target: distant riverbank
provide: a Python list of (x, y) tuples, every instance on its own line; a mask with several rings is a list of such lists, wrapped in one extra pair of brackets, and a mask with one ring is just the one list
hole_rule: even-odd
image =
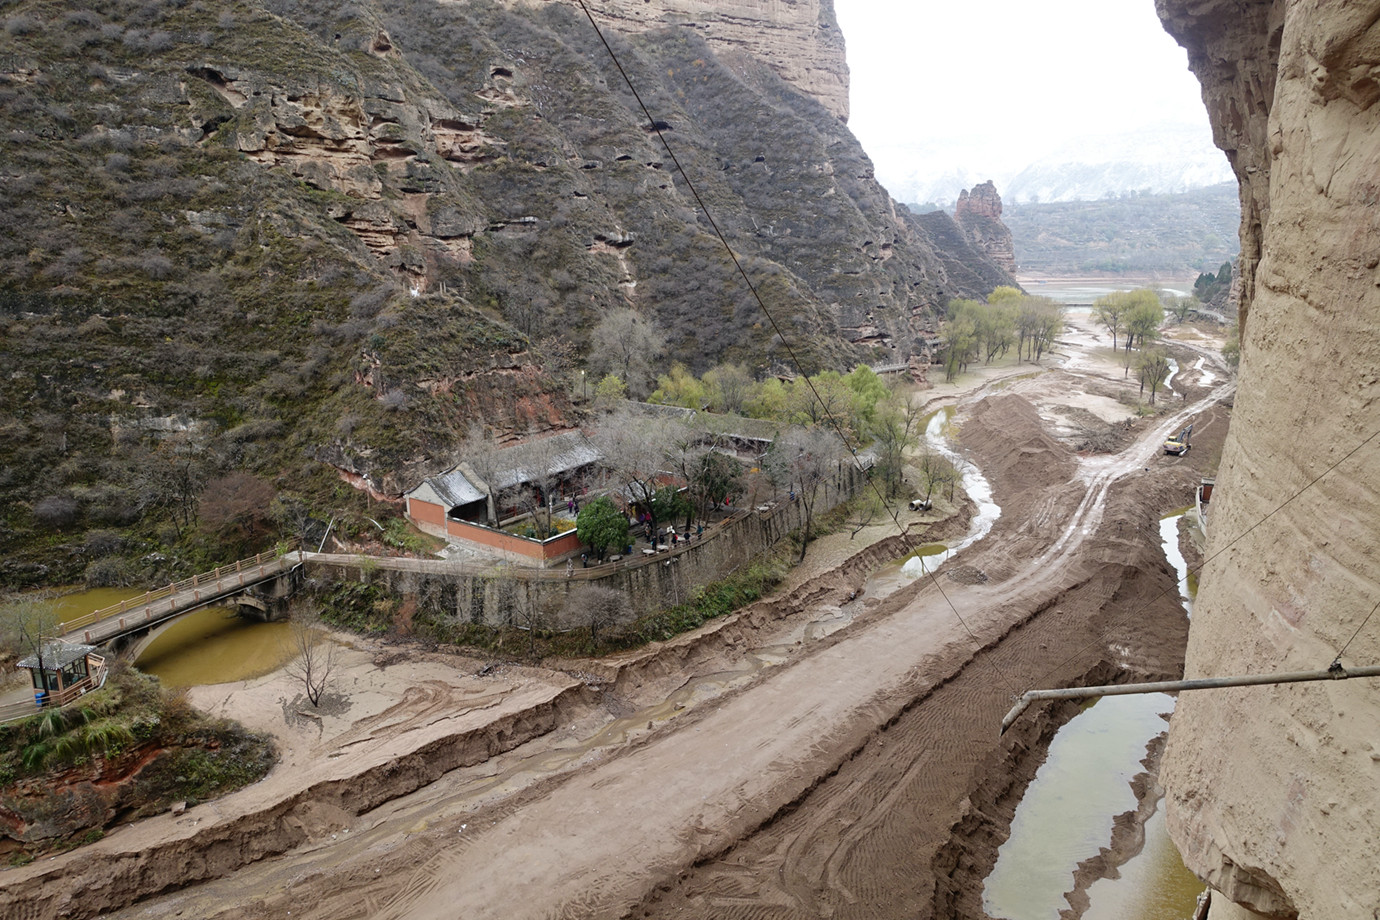
[(1132, 290), (1147, 287), (1164, 290), (1176, 295), (1192, 294), (1194, 278), (1162, 278), (1119, 276), (1100, 277), (1018, 277), (1017, 282), (1031, 295), (1048, 297), (1056, 302), (1068, 305), (1090, 305), (1098, 298), (1116, 291)]

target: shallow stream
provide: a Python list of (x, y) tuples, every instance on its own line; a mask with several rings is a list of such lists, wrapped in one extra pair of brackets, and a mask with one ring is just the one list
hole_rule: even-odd
[[(1091, 704), (1060, 729), (1050, 746), (1047, 759), (1026, 791), (1013, 819), (1010, 837), (999, 851), (997, 862), (984, 887), (984, 910), (992, 917), (1007, 920), (1056, 920), (1069, 905), (1063, 895), (1074, 888), (1074, 873), (1079, 862), (1094, 856), (1111, 842), (1113, 816), (1137, 808), (1129, 780), (1141, 771), (1148, 742), (1168, 728), (1163, 717), (1173, 710), (1174, 698), (1166, 693), (1105, 697)], [(1164, 828), (1163, 809), (1156, 803), (1155, 813), (1144, 824), (1145, 842), (1141, 851), (1119, 869), (1119, 878), (1097, 880), (1088, 891), (1090, 903), (1083, 920), (1180, 920), (1191, 915), (1204, 885), (1187, 869)], [(1192, 610), (1186, 564), (1179, 549), (1178, 526), (1184, 512), (1177, 512), (1160, 520), (1162, 548), (1177, 574), (1180, 596), (1186, 612)]]

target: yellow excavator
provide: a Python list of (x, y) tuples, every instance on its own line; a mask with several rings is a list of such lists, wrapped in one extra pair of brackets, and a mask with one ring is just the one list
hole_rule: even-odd
[(1182, 429), (1178, 434), (1172, 436), (1163, 443), (1165, 454), (1180, 455), (1187, 453), (1190, 448), (1190, 437), (1194, 426), (1190, 424)]

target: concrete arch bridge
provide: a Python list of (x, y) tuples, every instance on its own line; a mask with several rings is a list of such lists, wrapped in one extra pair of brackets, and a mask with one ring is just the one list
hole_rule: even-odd
[(267, 621), (285, 618), (287, 603), (300, 578), (305, 554), (298, 550), (263, 553), (146, 593), (64, 623), (59, 638), (92, 646), (104, 646), (135, 659), (168, 625), (189, 613), (210, 606), (234, 606), (241, 616)]

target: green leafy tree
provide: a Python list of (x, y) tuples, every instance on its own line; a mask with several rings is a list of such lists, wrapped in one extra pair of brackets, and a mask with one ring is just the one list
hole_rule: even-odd
[(798, 424), (819, 424), (831, 419), (844, 428), (851, 429), (854, 425), (854, 409), (855, 395), (841, 375), (834, 371), (825, 371), (808, 378), (798, 376), (790, 384), (790, 402), (791, 412), (788, 421)]
[(859, 365), (842, 379), (854, 395), (854, 412), (860, 428), (870, 425), (875, 418), (878, 406), (890, 396), (890, 391), (884, 381), (868, 365)]
[(943, 362), (946, 374), (946, 382), (953, 382), (962, 369), (966, 369), (976, 345), (976, 328), (970, 316), (960, 316), (947, 324), (945, 330), (945, 339), (943, 347)]
[(627, 397), (628, 389), (621, 378), (613, 374), (609, 374), (601, 378), (595, 388), (595, 401), (601, 408), (609, 409)]
[(703, 382), (697, 378), (682, 364), (678, 362), (672, 365), (670, 373), (657, 377), (657, 388), (648, 399), (653, 403), (677, 406), (698, 410), (709, 404), (709, 390)]
[(683, 491), (674, 486), (666, 485), (658, 489), (652, 497), (651, 503), (653, 518), (657, 521), (673, 521), (683, 517), (687, 522), (687, 526), (694, 509), (690, 500)]
[(884, 484), (886, 493), (890, 498), (899, 495), (902, 487), (906, 450), (920, 433), (922, 415), (918, 404), (898, 393), (891, 396), (878, 411), (870, 430), (876, 444), (878, 455), (877, 470)]
[(1011, 344), (1015, 343), (1016, 325), (1016, 307), (1006, 303), (986, 304), (977, 314), (975, 322), (977, 338), (980, 342), (985, 359), (984, 363), (990, 364), (994, 358), (1005, 356)]
[(751, 417), (764, 419), (785, 420), (789, 415), (790, 392), (782, 381), (775, 377), (770, 377), (765, 380), (752, 386), (743, 404), (743, 411)]
[(689, 485), (690, 498), (697, 505), (701, 518), (706, 517), (711, 509), (716, 510), (727, 500), (735, 500), (745, 493), (745, 487), (742, 480), (743, 472), (742, 465), (731, 457), (718, 451), (707, 451), (701, 455), (692, 469)]
[(1156, 294), (1151, 289), (1139, 289), (1129, 293), (1131, 304), (1126, 316), (1126, 339), (1125, 350), (1129, 353), (1133, 347), (1145, 348), (1148, 342), (1158, 337), (1159, 328), (1164, 321), (1164, 310)]
[(1093, 304), (1093, 315), (1097, 322), (1104, 326), (1112, 337), (1114, 352), (1118, 346), (1118, 334), (1124, 329), (1126, 317), (1131, 305), (1127, 301), (1126, 292), (1114, 292), (1096, 299)]
[(1027, 296), (1020, 289), (1009, 286), (999, 286), (990, 293), (987, 298), (989, 305), (998, 306), (1015, 306)]
[(600, 496), (582, 506), (576, 518), (578, 538), (591, 549), (600, 561), (604, 560), (610, 547), (617, 548), (627, 545), (629, 541), (629, 524), (626, 515), (616, 507), (608, 497)]

